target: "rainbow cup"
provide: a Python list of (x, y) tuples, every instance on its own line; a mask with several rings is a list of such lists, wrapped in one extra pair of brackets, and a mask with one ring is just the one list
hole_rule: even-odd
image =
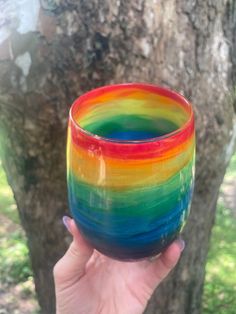
[(69, 120), (67, 150), (67, 175), (69, 202), (72, 215), (78, 227), (85, 238), (94, 248), (106, 255), (119, 260), (135, 260), (156, 255), (166, 248), (179, 235), (188, 215), (193, 192), (195, 149), (194, 120), (192, 107), (184, 97), (168, 89), (152, 85), (136, 83), (107, 86), (93, 90), (76, 99), (71, 108)]

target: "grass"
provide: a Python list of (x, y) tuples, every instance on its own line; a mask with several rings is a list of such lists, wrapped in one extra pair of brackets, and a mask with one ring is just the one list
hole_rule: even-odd
[(231, 211), (221, 203), (218, 206), (217, 221), (213, 231), (211, 242), (211, 247), (208, 256), (208, 260), (206, 270), (206, 278), (204, 290), (203, 304), (204, 314), (211, 314), (215, 313), (220, 314), (235, 314), (236, 306), (236, 297), (235, 299), (236, 291), (236, 253), (235, 230), (235, 225), (236, 219), (232, 215)]
[(236, 179), (236, 152), (231, 159), (230, 164), (227, 170), (226, 176), (226, 180), (228, 178), (232, 178)]
[[(204, 288), (203, 303), (203, 314), (235, 314), (236, 308), (236, 246), (235, 236), (236, 218), (236, 213), (226, 205), (221, 191), (221, 197), (219, 198), (216, 219), (216, 223), (213, 229), (209, 254), (206, 269), (206, 279)], [(0, 163), (0, 248), (0, 284), (15, 285), (21, 286), (22, 292), (21, 296), (25, 302), (26, 295), (30, 295), (32, 300), (34, 297), (32, 290), (33, 285), (32, 272), (30, 266), (26, 237), (19, 224), (19, 218), (12, 193), (7, 183), (5, 175)], [(235, 180), (236, 176), (236, 153), (232, 159), (225, 178), (226, 181)], [(36, 313), (38, 310), (32, 310), (29, 313)], [(11, 310), (5, 313), (14, 313)]]
[(26, 240), (21, 230), (13, 231), (9, 237), (1, 237), (0, 242), (1, 249), (0, 254), (0, 277), (2, 283), (17, 283), (27, 281), (32, 275), (31, 269), (28, 256), (28, 249), (26, 245)]
[(212, 232), (211, 242), (206, 269), (206, 275), (203, 299), (203, 314), (235, 314), (236, 312), (236, 264), (236, 238), (235, 234), (236, 224), (236, 208), (229, 208), (224, 196), (224, 185), (228, 182), (236, 182), (236, 154), (234, 154), (229, 167), (227, 171), (218, 202), (216, 218), (216, 222)]
[(24, 233), (19, 225), (19, 217), (17, 212), (15, 203), (12, 192), (10, 188), (7, 183), (5, 175), (0, 164), (0, 167), (0, 216), (1, 221), (0, 230), (0, 277), (2, 283), (15, 283), (27, 281), (32, 275), (28, 254), (28, 249), (26, 241), (26, 238)]
[(29, 314), (38, 313), (38, 307), (36, 301), (34, 289), (33, 277), (29, 259), (27, 243), (25, 234), (20, 225), (19, 215), (18, 214), (12, 192), (6, 181), (6, 177), (0, 162), (0, 249), (0, 291), (1, 295), (0, 302), (0, 312), (7, 314), (20, 313)]
[(1, 160), (0, 163), (0, 214), (4, 215), (14, 222), (15, 223), (19, 224), (19, 217), (18, 213), (16, 209), (16, 205), (14, 200), (12, 192), (8, 184), (7, 183), (6, 177), (1, 165)]

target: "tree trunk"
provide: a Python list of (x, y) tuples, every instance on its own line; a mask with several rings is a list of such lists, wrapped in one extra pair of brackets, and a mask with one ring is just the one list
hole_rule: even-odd
[(141, 81), (165, 85), (182, 93), (194, 103), (197, 126), (197, 160), (195, 193), (190, 218), (184, 231), (184, 237), (187, 243), (186, 249), (180, 262), (173, 273), (156, 291), (149, 303), (146, 313), (200, 314), (201, 310), (201, 300), (205, 266), (211, 229), (214, 221), (216, 200), (221, 182), (236, 141), (234, 84), (236, 79), (235, 35), (236, 31), (236, 7), (234, 0), (203, 1), (175, 0), (90, 0), (53, 0), (15, 1), (0, 1), (1, 14), (0, 35), (0, 116), (2, 159), (7, 176), (14, 193), (23, 226), (27, 234), (38, 297), (42, 313), (51, 314), (55, 312), (52, 267), (56, 261), (65, 251), (68, 241), (60, 219), (67, 210), (67, 200), (65, 174), (65, 153), (67, 118), (69, 108), (73, 100), (82, 93), (97, 86), (113, 83)]

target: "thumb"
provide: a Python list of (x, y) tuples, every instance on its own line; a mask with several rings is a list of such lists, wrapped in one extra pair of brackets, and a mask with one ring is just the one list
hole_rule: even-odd
[(148, 269), (148, 273), (146, 278), (148, 286), (153, 290), (157, 287), (162, 280), (166, 277), (175, 266), (177, 263), (183, 250), (185, 245), (183, 240), (178, 239), (171, 244), (157, 259), (152, 262)]
[(54, 267), (53, 274), (54, 272), (54, 278), (56, 286), (60, 285), (61, 286), (71, 284), (71, 282), (75, 282), (79, 280), (83, 276), (85, 272), (85, 267), (93, 252), (93, 248), (84, 240), (77, 227), (73, 219), (72, 219), (64, 215), (63, 221), (68, 230), (71, 234), (73, 236), (73, 240), (64, 256), (58, 261)]

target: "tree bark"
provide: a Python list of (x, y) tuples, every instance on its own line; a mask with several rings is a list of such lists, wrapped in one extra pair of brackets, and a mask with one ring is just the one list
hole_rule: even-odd
[(141, 81), (164, 85), (183, 93), (194, 105), (197, 129), (197, 157), (195, 193), (190, 217), (183, 234), (187, 244), (180, 262), (172, 274), (156, 291), (149, 303), (145, 313), (201, 314), (201, 300), (205, 266), (211, 230), (214, 220), (217, 196), (226, 168), (234, 149), (236, 139), (234, 86), (236, 78), (235, 36), (236, 30), (236, 5), (234, 0), (203, 1), (175, 0), (90, 0), (54, 0), (14, 1), (7, 0), (0, 3), (2, 17), (0, 27), (0, 103), (1, 155), (8, 179), (14, 193), (23, 226), (27, 234), (38, 299), (43, 313), (50, 314), (55, 313), (52, 268), (57, 259), (64, 253), (69, 241), (60, 219), (67, 210), (65, 151), (67, 119), (69, 107), (75, 98), (84, 92), (98, 86), (113, 83)]

